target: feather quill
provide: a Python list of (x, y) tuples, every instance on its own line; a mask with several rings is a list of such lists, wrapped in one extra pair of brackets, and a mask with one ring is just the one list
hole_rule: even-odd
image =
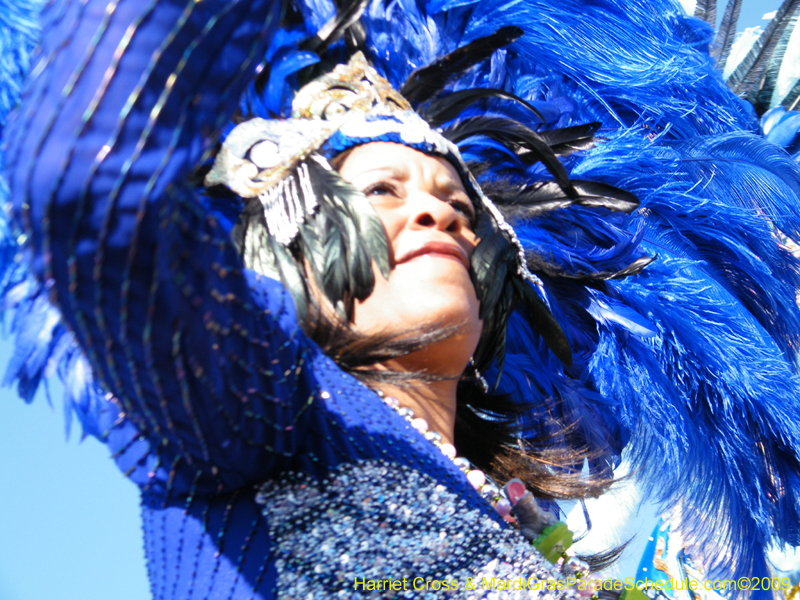
[(716, 62), (717, 68), (722, 72), (725, 68), (732, 47), (734, 42), (740, 12), (741, 8), (742, 0), (728, 0), (722, 21), (716, 35), (711, 52), (711, 56)]
[(763, 115), (770, 107), (786, 52), (791, 37), (796, 25), (800, 6), (797, 6), (794, 11), (783, 16), (785, 22), (782, 26), (782, 32), (775, 46), (761, 85), (755, 94), (751, 93), (747, 97), (753, 104), (758, 115)]
[(716, 0), (697, 0), (695, 8), (694, 16), (701, 19), (707, 23), (712, 27), (715, 27), (716, 23)]

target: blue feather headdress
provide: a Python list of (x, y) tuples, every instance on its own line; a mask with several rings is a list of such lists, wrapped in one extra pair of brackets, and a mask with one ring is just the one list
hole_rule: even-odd
[[(800, 520), (800, 439), (797, 365), (800, 265), (781, 243), (782, 235), (796, 236), (800, 213), (797, 164), (757, 135), (755, 112), (725, 87), (707, 53), (711, 30), (670, 2), (502, 2), (437, 0), (425, 3), (376, 2), (321, 55), (313, 56), (303, 43), (338, 18), (332, 2), (299, 2), (300, 20), (272, 45), (273, 68), (263, 74), (262, 94), (255, 88), (245, 100), (246, 110), (271, 117), (282, 115), (300, 70), (320, 60), (342, 60), (350, 48), (361, 48), (380, 72), (405, 93), (429, 64), (438, 65), (440, 88), (410, 99), (420, 114), (443, 113), (436, 125), (452, 133), (483, 188), (512, 222), (527, 253), (528, 267), (541, 278), (549, 307), (569, 340), (574, 363), (568, 367), (554, 357), (536, 331), (517, 314), (513, 315), (500, 391), (553, 405), (591, 447), (626, 448), (639, 484), (665, 506), (681, 506), (680, 528), (713, 574), (726, 577), (769, 574), (764, 551), (773, 539), (797, 545)], [(594, 144), (574, 135), (560, 158), (569, 178), (603, 183), (630, 191), (642, 205), (630, 215), (566, 201), (561, 207), (551, 202), (540, 211), (521, 211), (513, 199), (555, 179), (521, 144), (508, 144), (491, 131), (518, 122), (547, 139), (548, 132), (585, 125), (603, 142)], [(440, 59), (512, 25), (525, 34), (463, 70)], [(527, 106), (495, 96), (461, 104), (459, 95), (473, 88), (491, 88), (523, 99)], [(547, 423), (533, 414), (519, 420), (522, 433), (546, 434)], [(593, 467), (603, 469), (612, 457), (604, 456)], [(640, 270), (636, 277), (616, 278)]]
[[(758, 125), (753, 109), (726, 89), (708, 55), (710, 29), (668, 0), (634, 3), (617, 0), (580, 1), (444, 0), (371, 2), (360, 16), (327, 0), (298, 1), (267, 53), (264, 70), (242, 101), (243, 113), (267, 119), (289, 116), (291, 97), (317, 65), (341, 62), (356, 49), (362, 50), (378, 71), (407, 96), (416, 110), (453, 138), (481, 186), (514, 225), (530, 270), (540, 278), (545, 300), (571, 347), (572, 365), (559, 360), (524, 315), (513, 313), (499, 391), (545, 408), (519, 417), (520, 435), (546, 436), (550, 424), (539, 415), (556, 410), (588, 447), (601, 449), (590, 468), (606, 470), (626, 447), (639, 483), (665, 506), (681, 505), (681, 529), (715, 576), (767, 575), (766, 548), (771, 541), (800, 544), (800, 389), (796, 359), (800, 322), (795, 293), (800, 287), (800, 262), (782, 245), (783, 235), (800, 240), (800, 174), (791, 158), (756, 135)], [(18, 379), (22, 395), (29, 399), (42, 377), (60, 363), (70, 380), (68, 405), (77, 408), (86, 432), (104, 435), (102, 424), (112, 407), (91, 379), (85, 360), (45, 299), (45, 289), (29, 283), (14, 261), (16, 241), (5, 235), (3, 280), (6, 299), (22, 298), (15, 325), (18, 346), (6, 380)], [(586, 182), (576, 199), (565, 192), (566, 179), (603, 184), (628, 191), (642, 203), (632, 214), (591, 205), (592, 187)], [(537, 160), (534, 144), (521, 142), (515, 123), (535, 133), (559, 156), (565, 180)], [(16, 42), (20, 50), (19, 72), (25, 70), (35, 27)], [(458, 50), (480, 40), (496, 40), (470, 51), (481, 60), (464, 61)], [(20, 78), (13, 73), (1, 83), (12, 105)], [(518, 27), (524, 35), (507, 42), (493, 38), (505, 27)], [(523, 210), (514, 200), (525, 197), (536, 210)], [(16, 24), (2, 32), (24, 30)]]

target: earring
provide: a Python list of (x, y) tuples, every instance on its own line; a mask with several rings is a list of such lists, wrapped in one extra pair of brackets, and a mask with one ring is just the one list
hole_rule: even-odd
[(487, 380), (485, 378), (480, 372), (475, 364), (474, 359), (470, 358), (469, 366), (473, 369), (473, 377), (478, 385), (482, 390), (484, 394), (488, 393), (489, 387)]

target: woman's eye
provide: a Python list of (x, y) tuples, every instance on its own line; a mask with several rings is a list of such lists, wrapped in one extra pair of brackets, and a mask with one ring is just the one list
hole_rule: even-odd
[(460, 200), (454, 200), (450, 202), (451, 206), (459, 212), (463, 214), (467, 219), (471, 228), (474, 229), (476, 222), (476, 215), (473, 208), (471, 204)]
[(397, 194), (395, 189), (392, 185), (385, 182), (378, 182), (370, 185), (365, 188), (362, 192), (367, 196), (380, 196), (389, 195), (396, 196)]

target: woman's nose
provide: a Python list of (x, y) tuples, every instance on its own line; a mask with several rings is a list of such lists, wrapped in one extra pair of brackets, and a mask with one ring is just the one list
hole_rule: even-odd
[(411, 224), (413, 228), (434, 228), (454, 234), (460, 233), (462, 225), (458, 212), (454, 209), (452, 205), (431, 195), (423, 194), (414, 204), (413, 212), (411, 216)]

